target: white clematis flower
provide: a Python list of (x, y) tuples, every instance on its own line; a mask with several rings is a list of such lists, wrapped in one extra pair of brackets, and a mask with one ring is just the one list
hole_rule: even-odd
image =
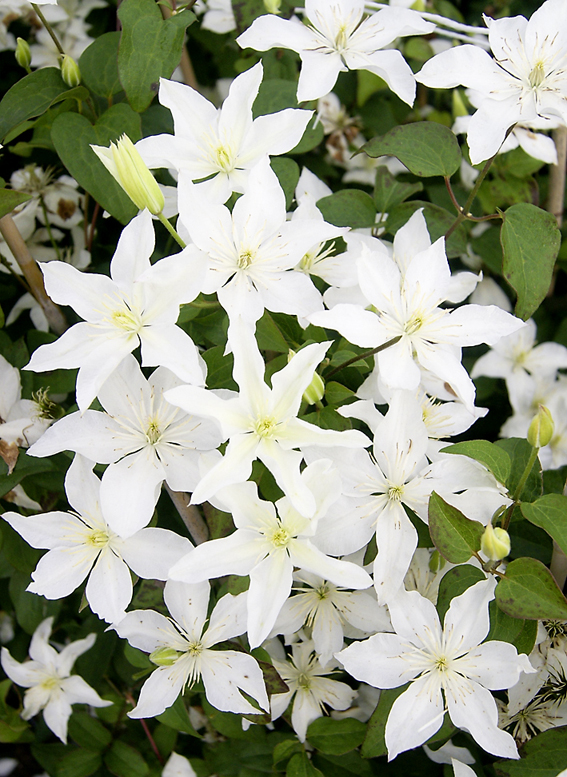
[(443, 630), (435, 606), (416, 592), (401, 591), (389, 604), (390, 615), (396, 634), (377, 634), (365, 641), (353, 644), (336, 655), (351, 675), (378, 688), (394, 688), (411, 681), (407, 690), (394, 701), (386, 726), (385, 735), (389, 761), (400, 753), (423, 744), (442, 726), (445, 704), (453, 724), (469, 732), (481, 747), (489, 753), (506, 758), (519, 758), (516, 745), (510, 734), (499, 729), (496, 703), (489, 691), (510, 688), (518, 681), (520, 673), (534, 671), (526, 655), (518, 655), (515, 647), (509, 643), (492, 641), (482, 643), (489, 631), (488, 604), (493, 599), (496, 580), (492, 578), (474, 585), (453, 600), (445, 616)]
[(288, 498), (284, 497), (274, 504), (258, 499), (257, 488), (254, 483), (245, 483), (225, 488), (217, 496), (217, 501), (223, 509), (231, 512), (237, 530), (229, 536), (203, 543), (172, 567), (169, 574), (171, 579), (194, 583), (229, 574), (250, 575), (248, 598), (247, 632), (251, 648), (258, 647), (268, 636), (284, 603), (290, 594), (294, 567), (325, 577), (337, 585), (348, 588), (362, 589), (372, 586), (372, 580), (365, 571), (353, 563), (328, 557), (314, 546), (311, 541), (319, 519), (323, 519), (329, 504), (337, 499), (340, 492), (338, 474), (328, 460), (321, 459), (307, 467), (300, 476), (303, 485), (312, 493), (318, 509), (313, 518), (305, 518), (294, 509)]
[(548, 0), (527, 20), (522, 16), (494, 20), (485, 16), (493, 58), (482, 48), (469, 44), (450, 49), (430, 59), (415, 77), (420, 82), (433, 88), (451, 88), (461, 84), (473, 90), (478, 109), (471, 119), (468, 128), (468, 140), (471, 162), (476, 165), (496, 154), (505, 139), (508, 129), (518, 123), (543, 129), (547, 120), (549, 129), (567, 122), (567, 80), (565, 67), (567, 60), (567, 8), (563, 0)]
[(85, 321), (74, 325), (53, 343), (42, 346), (35, 351), (26, 369), (38, 372), (59, 368), (67, 369), (79, 367), (77, 382), (77, 402), (82, 412), (88, 408), (101, 386), (126, 355), (141, 345), (143, 366), (166, 366), (185, 381), (200, 384), (204, 382), (202, 361), (193, 342), (183, 330), (175, 326), (179, 313), (179, 304), (191, 302), (200, 292), (204, 266), (200, 255), (191, 245), (176, 255), (164, 258), (152, 266), (149, 261), (156, 242), (150, 213), (144, 210), (123, 231), (110, 266), (110, 276), (83, 273), (63, 262), (51, 262), (42, 265), (47, 293), (56, 303), (73, 307)]
[(200, 451), (215, 449), (223, 438), (214, 422), (196, 418), (165, 401), (163, 393), (183, 382), (163, 366), (155, 370), (149, 379), (145, 378), (135, 358), (129, 354), (97, 393), (105, 413), (93, 410), (71, 414), (60, 420), (29, 451), (29, 455), (44, 457), (67, 449), (81, 454), (94, 461), (109, 465), (103, 474), (100, 494), (102, 511), (111, 528), (123, 537), (129, 537), (150, 522), (164, 479), (173, 491), (192, 491), (200, 478), (199, 469)]
[(109, 527), (100, 506), (100, 482), (92, 470), (92, 463), (77, 454), (67, 473), (65, 484), (68, 501), (77, 513), (68, 513), (57, 511), (26, 517), (10, 512), (2, 516), (32, 547), (48, 549), (32, 574), (32, 581), (27, 590), (50, 599), (61, 599), (69, 595), (88, 577), (85, 594), (92, 611), (109, 623), (120, 621), (132, 597), (133, 589), (130, 569), (142, 578), (166, 580), (169, 568), (191, 548), (190, 541), (166, 529), (152, 528), (142, 529), (127, 539), (122, 539)]
[(431, 33), (436, 26), (425, 21), (416, 13), (408, 9), (396, 8), (385, 8), (364, 19), (364, 0), (305, 0), (305, 14), (310, 23), (304, 25), (296, 18), (288, 21), (272, 14), (259, 17), (236, 41), (242, 47), (263, 51), (273, 48), (287, 48), (297, 52), (303, 61), (299, 80), (297, 97), (300, 102), (320, 98), (331, 92), (341, 71), (352, 70), (367, 70), (383, 78), (391, 89), (405, 102), (412, 105), (415, 95), (415, 82), (410, 68), (398, 50), (388, 48), (397, 37)]
[[(195, 90), (185, 85), (164, 79), (160, 80), (159, 98), (162, 105), (170, 109), (173, 116), (175, 133), (151, 136), (138, 142), (136, 147), (149, 168), (166, 167), (179, 172), (183, 171), (191, 181), (198, 181), (199, 193), (219, 203), (225, 202), (233, 192), (246, 192), (249, 172), (265, 155), (279, 155), (291, 150), (298, 144), (312, 115), (310, 111), (287, 109), (253, 119), (252, 110), (263, 76), (263, 64), (259, 63), (240, 75), (232, 82), (227, 99), (219, 110)], [(211, 176), (211, 180), (201, 181)]]
[(105, 707), (111, 705), (111, 701), (104, 700), (79, 675), (71, 675), (71, 670), (76, 659), (92, 647), (96, 638), (96, 634), (90, 634), (86, 638), (70, 643), (58, 653), (49, 643), (53, 622), (53, 616), (43, 621), (34, 632), (29, 650), (31, 660), (21, 663), (15, 660), (6, 648), (2, 648), (1, 659), (2, 668), (13, 682), (27, 689), (24, 695), (24, 708), (21, 718), (28, 720), (42, 710), (45, 722), (50, 729), (62, 742), (66, 743), (68, 720), (72, 713), (72, 705), (79, 703), (86, 704), (96, 707)]
[(264, 381), (265, 365), (253, 332), (240, 318), (229, 327), (229, 339), (234, 355), (233, 376), (241, 391), (237, 397), (223, 399), (215, 393), (196, 386), (182, 386), (166, 392), (165, 399), (198, 417), (211, 418), (220, 424), (224, 439), (230, 439), (224, 456), (201, 480), (192, 495), (192, 503), (198, 504), (210, 498), (225, 486), (246, 481), (251, 474), (253, 461), (258, 458), (266, 465), (296, 510), (303, 516), (312, 517), (316, 510), (316, 499), (300, 476), (300, 466), (304, 455), (293, 449), (305, 446), (344, 446), (350, 448), (366, 447), (369, 438), (357, 430), (337, 431), (323, 429), (297, 418), (303, 394), (311, 382), (315, 368), (323, 358), (329, 343), (311, 344), (300, 350), (284, 368), (272, 376), (272, 389)]
[(144, 684), (136, 707), (128, 715), (133, 718), (155, 717), (172, 705), (182, 691), (202, 679), (207, 699), (212, 706), (221, 711), (256, 715), (259, 711), (242, 696), (241, 690), (256, 700), (262, 709), (268, 710), (269, 704), (261, 670), (253, 656), (230, 650), (213, 650), (214, 645), (242, 634), (245, 630), (246, 592), (236, 597), (228, 594), (221, 598), (213, 610), (206, 626), (210, 586), (207, 581), (193, 586), (168, 580), (164, 592), (165, 602), (172, 617), (168, 618), (151, 610), (139, 610), (128, 613), (124, 619), (113, 628), (134, 647), (150, 654), (150, 658), (158, 667)]

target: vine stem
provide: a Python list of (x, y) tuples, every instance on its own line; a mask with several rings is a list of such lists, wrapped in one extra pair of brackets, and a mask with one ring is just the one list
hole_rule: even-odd
[(356, 356), (337, 366), (329, 373), (325, 377), (324, 375), (326, 381), (341, 370), (356, 362), (376, 354), (397, 343), (401, 339), (402, 335), (400, 335), (395, 337), (375, 348)]
[(31, 4), (35, 12), (41, 21), (57, 48), (61, 56), (65, 56), (65, 52), (60, 42), (51, 26), (43, 14), (38, 5), (32, 2)]
[(173, 491), (165, 482), (165, 487), (175, 507), (196, 545), (203, 544), (209, 537), (209, 532), (206, 524), (195, 505), (190, 505), (188, 495), (182, 492)]
[(182, 239), (166, 217), (164, 216), (163, 212), (158, 214), (158, 218), (174, 239), (181, 247), (183, 250), (186, 246), (186, 243)]
[[(140, 717), (140, 722), (148, 740), (157, 758), (162, 766), (164, 765), (164, 760), (153, 738), (145, 719)], [(126, 693), (125, 696), (126, 701), (134, 707), (137, 705), (135, 701), (130, 693)]]
[(459, 212), (456, 219), (446, 233), (445, 236), (446, 241), (459, 225), (463, 221), (472, 216), (470, 213), (470, 208), (486, 175), (496, 156), (496, 154), (487, 160), (474, 185), (465, 204), (462, 208), (459, 205)]
[(507, 509), (501, 522), (501, 528), (507, 531), (514, 508), (520, 503), (520, 498), (528, 478), (537, 459), (539, 450), (540, 449), (533, 446), (526, 466), (518, 483), (512, 497), (512, 503)]
[(56, 334), (61, 334), (69, 327), (61, 310), (50, 298), (46, 292), (42, 273), (32, 256), (15, 223), (9, 213), (0, 219), (0, 231), (23, 273), (32, 294), (41, 307), (48, 321), (50, 327)]

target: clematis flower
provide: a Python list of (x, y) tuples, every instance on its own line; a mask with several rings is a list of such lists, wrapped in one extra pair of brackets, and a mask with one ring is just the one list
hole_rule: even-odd
[(158, 368), (148, 380), (144, 377), (136, 359), (129, 354), (97, 393), (105, 413), (88, 409), (84, 414), (72, 413), (56, 423), (49, 435), (30, 448), (29, 455), (42, 457), (66, 450), (75, 451), (94, 461), (109, 465), (104, 472), (100, 489), (101, 509), (112, 529), (123, 537), (129, 537), (150, 522), (164, 479), (173, 491), (192, 491), (200, 478), (199, 467), (200, 450), (212, 450), (220, 444), (222, 436), (213, 421), (197, 419), (166, 402), (163, 396), (165, 391), (183, 383), (165, 367)]
[(105, 707), (111, 705), (111, 701), (104, 700), (79, 675), (71, 675), (71, 670), (76, 659), (92, 647), (96, 638), (96, 634), (90, 634), (86, 638), (70, 643), (58, 653), (49, 643), (54, 617), (50, 617), (41, 622), (33, 634), (29, 650), (31, 660), (21, 663), (15, 660), (6, 648), (2, 648), (1, 657), (2, 668), (13, 682), (27, 689), (24, 695), (24, 708), (21, 718), (28, 720), (42, 710), (45, 723), (62, 742), (67, 743), (67, 728), (68, 720), (72, 713), (72, 705), (78, 703), (86, 704), (96, 707)]
[(321, 295), (306, 274), (295, 269), (313, 245), (345, 234), (346, 230), (325, 222), (322, 216), (286, 221), (285, 194), (266, 157), (249, 174), (249, 189), (236, 203), (231, 213), (228, 208), (203, 197), (200, 186), (189, 182), (184, 174), (180, 175), (179, 192), (180, 220), (195, 244), (207, 256), (207, 272), (202, 289), (205, 294), (217, 293), (219, 301), (228, 313), (231, 320), (240, 315), (248, 324), (255, 324), (266, 309), (304, 317), (323, 308)]
[(273, 721), (284, 713), (293, 699), (293, 704), (291, 716), (292, 725), (300, 741), (304, 742), (309, 724), (324, 714), (325, 705), (334, 710), (344, 710), (350, 707), (357, 693), (346, 684), (327, 677), (334, 669), (322, 667), (314, 650), (314, 645), (312, 641), (292, 644), (292, 656), (286, 662), (274, 657), (273, 663), (280, 676), (288, 686), (289, 691), (281, 694), (274, 694), (271, 698), (271, 712)]
[(328, 557), (314, 546), (311, 541), (319, 519), (323, 519), (329, 504), (337, 499), (340, 489), (337, 473), (328, 460), (321, 459), (307, 467), (300, 475), (302, 485), (312, 493), (317, 509), (313, 517), (305, 518), (296, 511), (286, 496), (274, 504), (259, 499), (256, 484), (245, 483), (225, 488), (216, 498), (222, 508), (232, 513), (237, 530), (230, 536), (206, 542), (193, 550), (171, 568), (169, 575), (171, 579), (194, 583), (229, 574), (250, 575), (247, 614), (247, 631), (251, 648), (258, 647), (268, 636), (284, 603), (290, 594), (294, 567), (312, 572), (346, 588), (363, 589), (372, 586), (372, 580), (365, 571), (355, 564)]
[(191, 245), (176, 255), (162, 259), (152, 266), (149, 261), (155, 245), (151, 214), (143, 210), (123, 231), (110, 266), (110, 277), (80, 272), (64, 262), (50, 262), (42, 266), (47, 293), (56, 303), (72, 306), (85, 321), (74, 325), (53, 343), (42, 346), (35, 351), (26, 369), (38, 372), (59, 368), (79, 368), (77, 383), (77, 402), (82, 412), (88, 408), (101, 386), (126, 355), (141, 345), (143, 366), (166, 366), (185, 381), (200, 384), (204, 382), (202, 361), (193, 342), (183, 330), (175, 326), (180, 304), (192, 301), (200, 293), (204, 265), (199, 253)]
[(54, 420), (49, 413), (49, 402), (44, 394), (38, 395), (36, 400), (21, 399), (21, 385), (19, 371), (0, 354), (0, 441), (15, 447), (15, 454), (17, 459), (17, 446), (26, 447), (37, 441)]
[(154, 528), (142, 529), (127, 539), (121, 539), (109, 526), (100, 507), (100, 482), (92, 470), (92, 463), (77, 454), (67, 473), (65, 484), (68, 501), (77, 513), (68, 513), (57, 511), (26, 517), (10, 512), (2, 516), (32, 547), (48, 549), (32, 574), (32, 581), (27, 590), (44, 596), (49, 599), (61, 599), (69, 595), (88, 577), (85, 594), (92, 611), (109, 623), (121, 620), (132, 597), (133, 589), (130, 569), (142, 578), (166, 580), (169, 568), (191, 548), (191, 542), (169, 530)]
[(168, 618), (151, 610), (138, 610), (129, 613), (114, 629), (133, 646), (150, 654), (150, 660), (158, 666), (142, 687), (137, 705), (128, 715), (133, 718), (155, 717), (172, 705), (185, 687), (191, 688), (201, 678), (205, 688), (205, 694), (210, 704), (220, 711), (257, 715), (258, 711), (242, 694), (241, 690), (256, 700), (262, 709), (267, 710), (269, 705), (261, 669), (252, 656), (231, 650), (212, 650), (215, 645), (245, 632), (246, 592), (236, 597), (228, 594), (221, 598), (211, 613), (206, 627), (210, 587), (207, 581), (193, 586), (168, 580), (164, 592), (165, 602), (172, 617)]
[[(474, 412), (474, 385), (461, 363), (460, 347), (482, 343), (492, 344), (524, 326), (524, 322), (494, 306), (465, 305), (453, 310), (440, 307), (455, 291), (442, 237), (425, 249), (420, 238), (426, 228), (424, 219), (422, 214), (413, 218), (397, 232), (397, 242), (405, 246), (404, 270), (398, 257), (395, 262), (377, 240), (375, 250), (368, 249), (368, 243), (361, 243), (361, 254), (358, 260), (359, 285), (371, 310), (350, 303), (340, 303), (328, 311), (314, 314), (308, 318), (313, 324), (336, 329), (353, 344), (371, 349), (399, 337), (397, 343), (377, 354), (375, 376), (389, 388), (416, 389), (422, 380), (422, 371), (430, 373), (449, 386), (453, 394), (463, 402), (470, 412)], [(410, 250), (413, 235), (418, 235), (422, 248), (415, 253)]]
[(547, 119), (549, 128), (567, 123), (567, 108), (565, 101), (567, 86), (565, 63), (567, 56), (567, 8), (562, 0), (547, 0), (528, 20), (522, 16), (494, 20), (484, 16), (489, 32), (489, 41), (493, 55), (474, 45), (466, 45), (452, 48), (430, 59), (416, 76), (417, 80), (427, 86), (437, 88), (451, 88), (460, 84), (474, 90), (474, 98), (479, 107), (469, 122), (468, 139), (471, 162), (476, 165), (496, 154), (505, 139), (508, 129), (518, 123), (543, 129)]
[[(179, 172), (183, 170), (191, 181), (199, 181), (200, 196), (205, 194), (216, 202), (225, 202), (233, 192), (246, 192), (249, 171), (266, 155), (279, 155), (291, 150), (298, 144), (312, 115), (310, 111), (288, 109), (253, 119), (252, 110), (263, 76), (263, 65), (259, 63), (234, 79), (228, 95), (220, 110), (195, 90), (185, 85), (164, 79), (160, 80), (159, 98), (162, 105), (171, 110), (174, 122), (174, 135), (165, 134), (148, 137), (138, 142), (136, 148), (149, 168), (167, 167)], [(208, 181), (200, 180), (212, 176)]]
[(259, 17), (236, 41), (241, 47), (265, 51), (272, 48), (287, 48), (297, 52), (303, 62), (296, 96), (300, 102), (321, 98), (331, 92), (341, 71), (363, 69), (382, 77), (391, 89), (405, 102), (412, 106), (415, 95), (415, 82), (410, 68), (398, 50), (387, 48), (398, 37), (431, 33), (436, 26), (423, 20), (420, 15), (408, 9), (396, 8), (385, 8), (364, 19), (364, 0), (305, 0), (305, 14), (310, 22), (305, 26), (296, 17), (289, 21), (272, 14)]
[(473, 585), (461, 595), (453, 598), (445, 617), (443, 630), (435, 606), (416, 592), (401, 591), (389, 604), (390, 615), (395, 634), (379, 633), (365, 641), (354, 643), (336, 655), (351, 675), (378, 688), (394, 688), (411, 681), (409, 687), (394, 702), (386, 724), (385, 735), (389, 761), (406, 750), (422, 745), (442, 726), (445, 704), (454, 725), (469, 732), (481, 747), (489, 753), (506, 758), (519, 758), (513, 737), (498, 728), (498, 715), (496, 703), (489, 691), (511, 688), (518, 680), (520, 672), (534, 672), (526, 654), (519, 655), (513, 644), (497, 641), (484, 642), (490, 627), (488, 606), (494, 595), (496, 580), (492, 578)]
[(271, 390), (264, 381), (265, 365), (254, 335), (242, 319), (236, 319), (229, 329), (229, 339), (234, 355), (233, 377), (240, 389), (239, 396), (225, 399), (213, 392), (196, 386), (182, 386), (166, 392), (165, 399), (198, 417), (212, 418), (220, 424), (224, 439), (230, 439), (224, 456), (200, 481), (192, 495), (192, 503), (198, 504), (210, 498), (225, 486), (246, 481), (251, 474), (253, 461), (258, 458), (268, 467), (295, 509), (304, 517), (311, 517), (316, 512), (316, 501), (312, 493), (301, 478), (299, 470), (304, 455), (294, 449), (303, 446), (345, 446), (349, 448), (359, 448), (368, 444), (368, 438), (358, 430), (336, 431), (323, 429), (296, 418), (303, 394), (310, 383), (316, 366), (323, 358), (329, 343), (309, 345), (299, 351), (283, 369), (273, 375)]

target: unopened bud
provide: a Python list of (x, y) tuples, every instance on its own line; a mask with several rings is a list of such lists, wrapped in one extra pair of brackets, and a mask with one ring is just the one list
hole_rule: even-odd
[(435, 574), (445, 567), (446, 561), (437, 550), (434, 550), (431, 556), (429, 563), (429, 568), (431, 572)]
[(264, 4), (265, 8), (268, 13), (276, 14), (280, 13), (281, 4), (281, 0), (264, 0)]
[(164, 203), (164, 196), (157, 182), (128, 136), (124, 133), (115, 145), (112, 141), (109, 148), (91, 145), (92, 149), (134, 203), (140, 210), (147, 208), (152, 214), (157, 215), (163, 211)]
[[(302, 395), (302, 399), (309, 405), (315, 404), (323, 398), (325, 391), (325, 385), (321, 376), (316, 372), (314, 372), (311, 382)], [(288, 364), (295, 355), (295, 353), (291, 348), (288, 353)]]
[(528, 430), (527, 439), (531, 446), (535, 448), (540, 448), (549, 444), (553, 436), (554, 430), (554, 422), (551, 413), (548, 408), (540, 404), (538, 412), (531, 422)]
[(511, 546), (510, 536), (507, 531), (499, 527), (495, 528), (489, 522), (481, 538), (481, 551), (489, 559), (494, 561), (504, 559), (509, 555)]
[(68, 55), (64, 55), (61, 64), (61, 74), (64, 82), (71, 88), (78, 86), (81, 82), (81, 74), (78, 65), (72, 57)]
[(152, 652), (149, 657), (149, 660), (157, 666), (170, 666), (174, 664), (181, 654), (172, 648), (170, 647), (161, 647)]
[(415, 2), (411, 5), (411, 9), (416, 11), (419, 12), (424, 12), (426, 9), (426, 5), (424, 0), (415, 0)]
[(23, 68), (27, 70), (29, 69), (31, 62), (31, 51), (28, 42), (18, 36), (17, 41), (17, 45), (15, 53), (15, 57), (18, 64)]

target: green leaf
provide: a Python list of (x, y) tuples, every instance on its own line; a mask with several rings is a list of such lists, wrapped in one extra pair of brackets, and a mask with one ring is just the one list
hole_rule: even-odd
[(300, 172), (299, 167), (294, 160), (284, 157), (275, 157), (271, 159), (270, 165), (277, 176), (280, 184), (285, 194), (286, 200), (286, 208), (289, 209), (294, 198), (294, 194), (299, 178)]
[(11, 474), (8, 474), (8, 468), (4, 461), (0, 461), (0, 496), (2, 496), (19, 484), (26, 477), (42, 472), (53, 471), (55, 467), (52, 460), (48, 459), (40, 459), (28, 456), (22, 451), (19, 456), (14, 469)]
[(522, 760), (509, 760), (497, 761), (494, 765), (498, 777), (557, 777), (561, 771), (567, 768), (567, 726), (562, 726), (542, 732), (525, 744), (522, 749)]
[(551, 493), (541, 497), (531, 504), (523, 502), (520, 506), (522, 513), (527, 520), (546, 531), (559, 546), (564, 553), (567, 553), (567, 496), (560, 494)]
[(93, 197), (101, 206), (123, 224), (127, 224), (137, 213), (137, 209), (126, 194), (100, 161), (89, 145), (107, 146), (125, 133), (135, 142), (141, 138), (140, 117), (123, 102), (109, 108), (98, 120), (94, 126), (83, 116), (75, 113), (65, 113), (58, 116), (53, 123), (52, 132), (52, 139), (58, 154), (70, 173)]
[(296, 739), (288, 739), (276, 745), (273, 752), (273, 765), (276, 766), (285, 764), (295, 754), (303, 750), (303, 745)]
[(73, 740), (81, 747), (87, 748), (98, 751), (105, 749), (112, 742), (112, 735), (102, 724), (98, 719), (93, 717), (85, 712), (73, 712), (69, 720), (68, 727), (68, 731), (69, 737)]
[(8, 90), (0, 103), (0, 140), (3, 141), (9, 132), (20, 124), (28, 119), (42, 115), (56, 102), (66, 99), (69, 88), (62, 79), (59, 68), (42, 68), (24, 77)]
[[(297, 95), (297, 82), (278, 78), (265, 78), (260, 87), (252, 108), (254, 119), (261, 115), (265, 115), (281, 111), (287, 108), (298, 108)], [(321, 121), (320, 123), (315, 115), (310, 121), (301, 139), (296, 147), (287, 153), (293, 154), (305, 153), (316, 147), (323, 139), (324, 133)]]
[[(507, 452), (512, 462), (510, 474), (506, 483), (509, 493), (514, 494), (531, 456), (532, 448), (525, 438), (508, 438), (506, 439), (498, 440), (495, 445)], [(519, 499), (531, 503), (541, 495), (543, 487), (541, 469), (541, 464), (537, 456)]]
[(102, 761), (100, 753), (96, 751), (85, 749), (78, 749), (67, 753), (60, 761), (57, 766), (56, 773), (56, 777), (88, 777), (99, 769), (102, 765)]
[(192, 12), (185, 10), (164, 20), (155, 0), (125, 0), (119, 5), (118, 16), (122, 24), (122, 34), (118, 54), (118, 70), (121, 82), (131, 106), (134, 110), (141, 113), (147, 109), (158, 91), (160, 77), (169, 78), (180, 62), (186, 29), (196, 18)]
[(91, 91), (100, 96), (108, 99), (123, 89), (120, 82), (117, 62), (120, 39), (120, 32), (108, 32), (95, 39), (82, 54), (78, 62), (83, 82)]
[(323, 773), (312, 764), (305, 751), (304, 751), (293, 756), (289, 762), (286, 771), (286, 777), (324, 777)]
[(452, 563), (459, 564), (466, 562), (474, 552), (479, 550), (481, 538), (485, 527), (479, 522), (468, 519), (456, 508), (445, 502), (437, 493), (433, 492), (429, 502), (429, 529), (432, 540), (442, 556)]
[(529, 203), (521, 203), (512, 206), (505, 211), (501, 234), (501, 241), (503, 252), (503, 275), (517, 293), (515, 314), (525, 320), (535, 312), (545, 297), (550, 285), (554, 266), (561, 242), (561, 235), (554, 216)]
[(160, 715), (156, 717), (158, 721), (176, 730), (198, 738), (202, 737), (194, 728), (190, 720), (185, 703), (181, 694), (175, 702)]
[[(266, 6), (263, 0), (232, 0), (232, 8), (239, 34), (249, 27), (255, 19), (262, 15), (265, 15), (268, 11)], [(278, 15), (283, 17), (289, 19), (293, 12), (295, 4), (292, 0), (281, 0), (279, 6)]]
[(437, 602), (437, 610), (442, 623), (453, 598), (462, 594), (470, 587), (478, 582), (486, 579), (486, 575), (477, 567), (467, 564), (462, 564), (451, 569), (443, 575), (439, 587)]
[(137, 750), (124, 742), (120, 740), (115, 740), (110, 749), (104, 758), (104, 763), (108, 770), (119, 777), (145, 777), (149, 772), (149, 766)]
[(519, 653), (525, 653), (529, 655), (533, 649), (537, 635), (538, 627), (538, 621), (513, 618), (502, 611), (497, 605), (495, 601), (491, 601), (489, 606), (490, 618), (490, 631), (486, 638), (487, 641), (492, 640), (503, 641), (513, 644), (517, 649)]
[(384, 135), (370, 140), (360, 149), (372, 158), (387, 155), (394, 156), (402, 162), (412, 173), (421, 177), (442, 176), (450, 177), (459, 169), (462, 157), (457, 138), (447, 126), (426, 121), (396, 126)]
[[(444, 208), (421, 200), (413, 200), (397, 206), (389, 213), (386, 225), (386, 230), (394, 235), (410, 218), (416, 210), (422, 209), (432, 242), (445, 234), (455, 221), (455, 216)], [(449, 259), (466, 253), (467, 245), (467, 232), (463, 224), (460, 224), (446, 242), (446, 252)]]
[(262, 350), (268, 350), (287, 354), (289, 351), (289, 346), (270, 313), (266, 310), (256, 325), (256, 335), (258, 343), (258, 347)]
[(62, 607), (62, 600), (51, 601), (39, 595), (26, 591), (27, 586), (31, 583), (30, 575), (23, 572), (16, 572), (11, 576), (9, 587), (10, 596), (14, 605), (17, 621), (27, 634), (32, 634), (43, 620), (50, 616), (56, 616)]
[(344, 189), (317, 201), (317, 206), (323, 215), (325, 221), (340, 227), (365, 228), (374, 226), (376, 215), (376, 208), (371, 196), (359, 189)]
[(467, 456), (476, 460), (483, 464), (495, 477), (501, 484), (506, 484), (511, 471), (512, 463), (509, 455), (503, 449), (488, 441), (484, 440), (474, 440), (454, 444), (442, 449), (443, 453), (459, 454)]
[(423, 190), (423, 185), (419, 182), (411, 184), (399, 181), (391, 174), (386, 166), (380, 166), (377, 170), (373, 196), (377, 210), (382, 213), (386, 212), (390, 212), (392, 208), (400, 204), (414, 194)]
[(506, 568), (505, 576), (498, 584), (495, 597), (498, 605), (505, 613), (515, 618), (521, 618), (538, 620), (545, 619), (567, 619), (567, 602), (550, 572), (540, 561), (532, 558), (521, 558), (510, 562)]
[(31, 753), (38, 763), (51, 775), (55, 774), (58, 765), (66, 753), (70, 752), (70, 748), (60, 743), (54, 744), (33, 744), (31, 747)]
[(327, 754), (315, 753), (313, 757), (313, 761), (314, 765), (321, 769), (325, 777), (348, 777), (353, 774), (356, 777), (373, 777), (374, 773), (370, 762), (363, 759), (359, 751), (355, 750), (340, 756), (335, 756)]
[(19, 205), (31, 199), (31, 195), (21, 192), (3, 188), (4, 189), (0, 189), (0, 218), (10, 213)]
[(325, 387), (325, 400), (329, 405), (338, 406), (340, 405), (349, 399), (355, 397), (355, 393), (350, 389), (335, 381), (329, 381)]
[(312, 722), (309, 726), (307, 732), (307, 739), (319, 752), (334, 755), (340, 755), (350, 752), (362, 744), (366, 734), (366, 724), (353, 718), (347, 718), (340, 720), (335, 720), (329, 717), (321, 717)]
[(387, 748), (385, 742), (385, 730), (386, 722), (392, 707), (396, 699), (408, 688), (407, 684), (400, 687), (381, 691), (379, 701), (368, 723), (366, 736), (362, 745), (361, 753), (364, 758), (372, 758), (381, 756), (387, 754)]

